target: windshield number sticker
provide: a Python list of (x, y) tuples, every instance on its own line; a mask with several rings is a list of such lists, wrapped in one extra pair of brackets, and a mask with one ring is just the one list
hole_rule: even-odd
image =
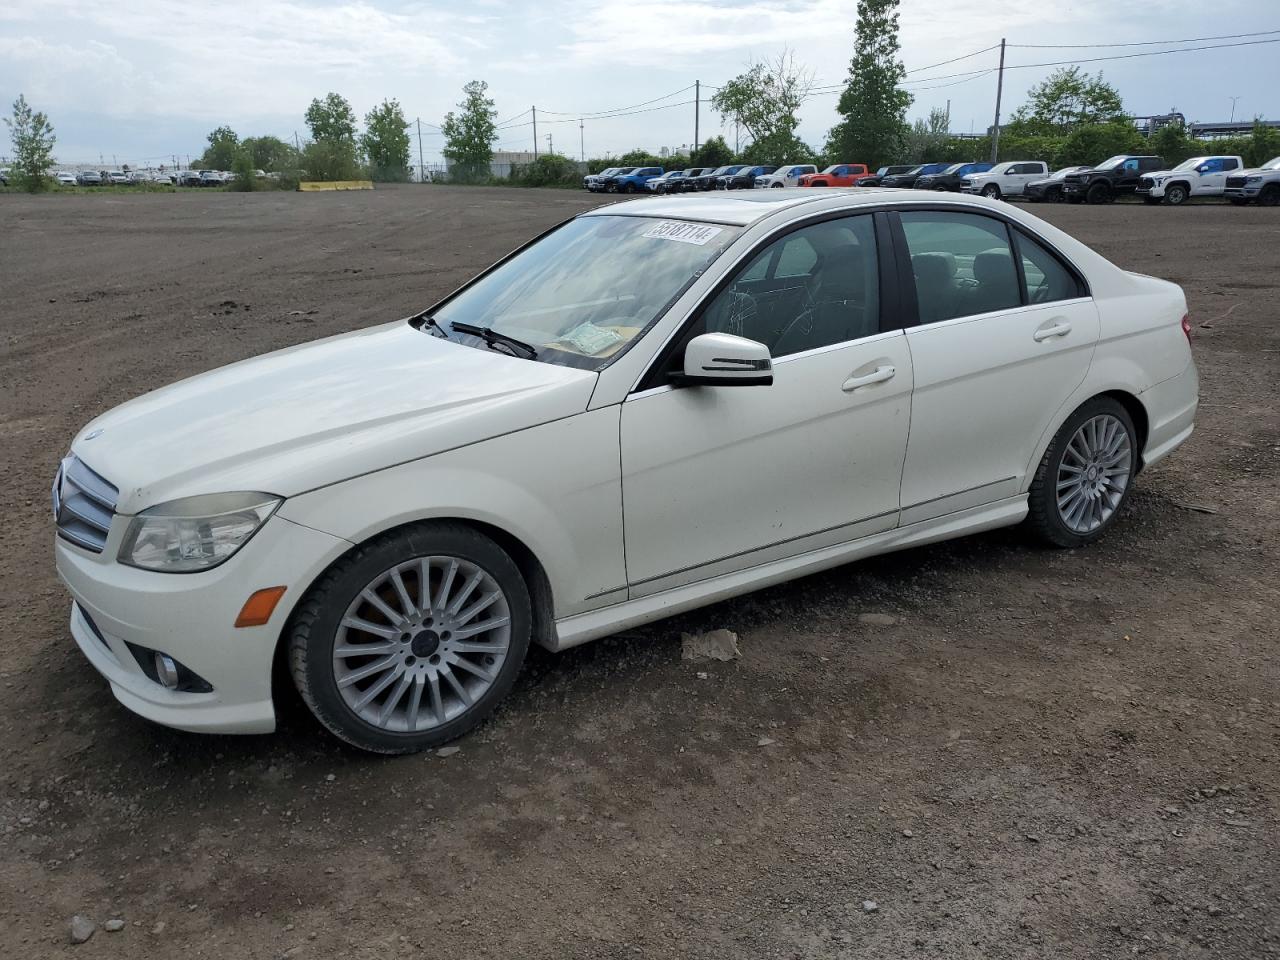
[(723, 231), (721, 227), (709, 226), (685, 222), (671, 221), (662, 221), (642, 235), (646, 238), (651, 238), (668, 240), (699, 245), (704, 245)]

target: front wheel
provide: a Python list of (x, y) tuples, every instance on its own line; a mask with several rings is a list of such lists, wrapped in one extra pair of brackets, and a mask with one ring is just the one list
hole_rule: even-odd
[(494, 541), (464, 524), (432, 521), (389, 533), (355, 549), (327, 572), (301, 602), (292, 622), (289, 653), (294, 683), (316, 718), (337, 737), (365, 751), (401, 755), (437, 746), (466, 733), (486, 718), (512, 687), (529, 647), (532, 618), (529, 592), (515, 563)]
[(1189, 197), (1189, 192), (1187, 188), (1180, 184), (1173, 184), (1166, 190), (1164, 199), (1167, 204), (1175, 206), (1180, 205), (1186, 202)]
[(1097, 204), (1105, 202), (1110, 199), (1110, 189), (1104, 184), (1100, 183), (1096, 183), (1089, 188), (1086, 195), (1086, 202), (1092, 204)]
[(770, 188), (783, 188), (783, 184), (779, 183), (773, 183)]
[(1057, 547), (1077, 547), (1096, 541), (1110, 528), (1128, 496), (1137, 463), (1137, 435), (1127, 410), (1111, 397), (1096, 397), (1079, 407), (1060, 428), (1045, 453), (1033, 479), (1029, 495), (1027, 524), (1040, 538)]
[(1259, 205), (1270, 207), (1280, 205), (1280, 184), (1270, 184), (1259, 194), (1258, 201)]
[(995, 184), (990, 184), (983, 188), (982, 193), (983, 196), (993, 200), (1000, 199), (1001, 193), (999, 186)]

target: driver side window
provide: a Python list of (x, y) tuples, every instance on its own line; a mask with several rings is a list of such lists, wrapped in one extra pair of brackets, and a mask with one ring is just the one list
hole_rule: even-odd
[(719, 332), (736, 335), (765, 344), (775, 358), (861, 338), (879, 332), (878, 270), (873, 217), (866, 215), (822, 222), (788, 233), (759, 252), (707, 306), (692, 333)]

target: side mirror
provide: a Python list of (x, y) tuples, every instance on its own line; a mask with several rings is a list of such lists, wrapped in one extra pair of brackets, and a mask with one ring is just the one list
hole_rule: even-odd
[(683, 372), (676, 376), (677, 383), (687, 385), (726, 386), (769, 386), (773, 381), (771, 357), (768, 349), (764, 344), (733, 335), (720, 333), (706, 333), (693, 338), (685, 348)]

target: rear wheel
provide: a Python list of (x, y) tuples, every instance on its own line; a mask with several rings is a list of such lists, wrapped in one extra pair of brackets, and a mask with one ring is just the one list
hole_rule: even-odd
[(1123, 406), (1111, 397), (1096, 397), (1079, 407), (1060, 428), (1042, 458), (1029, 492), (1027, 525), (1042, 539), (1058, 547), (1079, 547), (1099, 539), (1113, 524), (1128, 495), (1137, 463), (1137, 437), (1131, 418)]
[(335, 735), (360, 749), (383, 754), (409, 753), (442, 744), (469, 731), (488, 716), (513, 685), (529, 646), (532, 619), (529, 592), (514, 562), (494, 541), (465, 525), (433, 521), (396, 531), (361, 546), (333, 566), (303, 599), (293, 621), (289, 653), (294, 683), (316, 718)]
[(996, 184), (989, 184), (983, 188), (982, 193), (983, 196), (994, 200), (1000, 198), (1001, 194), (1000, 187)]

